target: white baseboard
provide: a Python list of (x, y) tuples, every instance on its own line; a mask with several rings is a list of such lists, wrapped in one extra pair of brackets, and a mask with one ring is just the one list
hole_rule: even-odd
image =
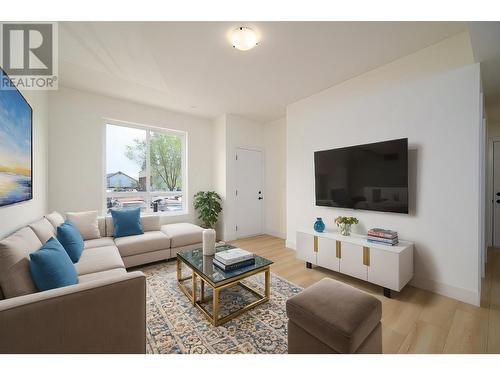
[(236, 238), (235, 236), (231, 234), (232, 235), (224, 235), (224, 234), (219, 238), (217, 239), (225, 242), (233, 241), (237, 239)]
[(296, 243), (290, 240), (286, 239), (285, 244), (286, 247), (293, 250), (296, 250)]
[(286, 239), (286, 233), (274, 231), (272, 230), (267, 230), (266, 229), (265, 234), (269, 235), (283, 239)]
[(438, 282), (437, 281), (424, 278), (414, 277), (409, 284), (418, 288), (426, 290), (435, 293), (461, 301), (467, 303), (478, 306), (480, 305), (480, 296), (477, 292), (461, 288)]

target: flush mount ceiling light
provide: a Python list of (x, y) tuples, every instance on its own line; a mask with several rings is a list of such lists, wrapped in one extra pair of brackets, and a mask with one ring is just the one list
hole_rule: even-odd
[(249, 50), (253, 48), (257, 45), (257, 36), (254, 30), (246, 27), (239, 27), (232, 32), (231, 36), (231, 40), (233, 47), (239, 50), (244, 51)]

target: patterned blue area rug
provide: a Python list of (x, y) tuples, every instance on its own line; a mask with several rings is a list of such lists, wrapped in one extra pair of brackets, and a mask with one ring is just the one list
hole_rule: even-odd
[[(236, 318), (218, 327), (212, 326), (198, 309), (193, 306), (177, 285), (175, 260), (140, 268), (147, 276), (147, 352), (152, 354), (181, 353), (212, 354), (235, 353), (271, 353), (275, 354), (287, 352), (287, 321), (285, 303), (287, 299), (303, 289), (271, 273), (271, 300), (248, 311)], [(220, 309), (223, 316), (254, 300), (254, 296), (239, 285), (220, 291)], [(260, 274), (245, 280), (246, 284), (261, 291), (264, 289), (264, 275)], [(206, 287), (206, 296), (211, 296), (211, 289)], [(190, 275), (189, 271), (183, 268), (183, 275)], [(211, 310), (210, 302), (206, 307)]]

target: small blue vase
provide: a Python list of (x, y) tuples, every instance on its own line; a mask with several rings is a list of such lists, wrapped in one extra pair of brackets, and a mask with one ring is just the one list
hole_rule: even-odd
[(317, 218), (316, 222), (314, 224), (314, 229), (315, 231), (320, 233), (324, 231), (325, 229), (325, 225), (322, 219), (323, 218)]

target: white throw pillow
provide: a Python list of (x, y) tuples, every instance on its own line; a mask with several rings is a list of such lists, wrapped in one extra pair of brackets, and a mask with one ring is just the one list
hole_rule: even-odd
[(66, 215), (67, 219), (71, 221), (76, 226), (84, 240), (96, 239), (101, 237), (99, 229), (97, 215), (98, 217), (98, 211), (87, 211), (85, 212), (68, 212)]
[(51, 213), (46, 215), (45, 214), (45, 218), (51, 223), (55, 230), (56, 232), (57, 230), (57, 228), (64, 223), (64, 219), (62, 215), (59, 213), (55, 211)]

